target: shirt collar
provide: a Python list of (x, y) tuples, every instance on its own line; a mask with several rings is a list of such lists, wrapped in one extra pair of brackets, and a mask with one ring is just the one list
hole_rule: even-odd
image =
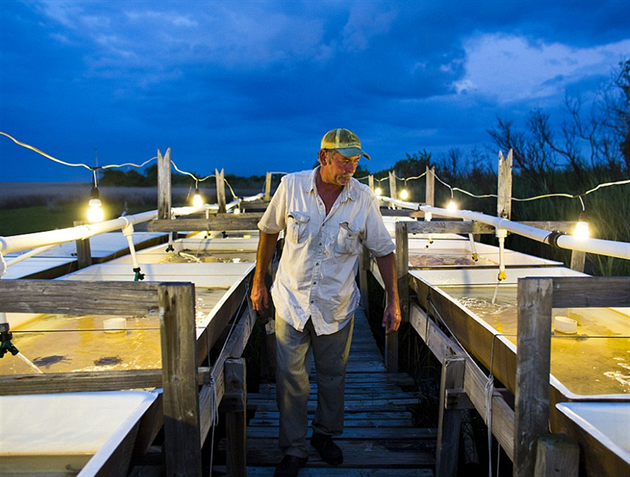
[[(348, 200), (355, 200), (357, 193), (356, 183), (356, 179), (351, 178), (347, 186), (344, 187), (340, 195), (341, 201), (344, 202)], [(317, 166), (311, 173), (309, 181), (305, 187), (305, 192), (316, 192), (316, 180), (317, 174), (321, 166)]]

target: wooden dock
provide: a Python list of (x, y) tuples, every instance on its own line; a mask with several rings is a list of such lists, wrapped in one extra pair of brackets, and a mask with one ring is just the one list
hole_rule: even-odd
[[(399, 476), (432, 477), (434, 468), (437, 430), (415, 427), (411, 409), (418, 406), (418, 394), (412, 390), (413, 380), (405, 373), (388, 373), (364, 313), (361, 308), (356, 313), (355, 326), (346, 379), (345, 428), (343, 435), (334, 440), (344, 451), (344, 463), (336, 468), (322, 461), (315, 449), (309, 446), (309, 459), (306, 467), (300, 471), (300, 477), (332, 476)], [(278, 446), (278, 412), (275, 400), (275, 383), (262, 383), (258, 393), (248, 393), (248, 412), (253, 411), (247, 429), (247, 476), (272, 476), (282, 456)], [(313, 371), (311, 377), (311, 395), (308, 406), (309, 423), (315, 412), (317, 387)], [(225, 475), (225, 467), (216, 466), (213, 475)]]

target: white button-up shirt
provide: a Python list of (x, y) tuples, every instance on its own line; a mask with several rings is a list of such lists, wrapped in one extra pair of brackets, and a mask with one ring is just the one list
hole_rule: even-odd
[(355, 281), (362, 244), (376, 257), (386, 256), (395, 250), (395, 245), (384, 224), (379, 210), (378, 199), (368, 187), (353, 179), (344, 188), (327, 216), (325, 205), (317, 192), (315, 179), (318, 169), (285, 175), (258, 225), (260, 231), (275, 235), (286, 227), (285, 244), (271, 293), (278, 315), (300, 332), (311, 317), (317, 335), (332, 334), (345, 326), (359, 304), (360, 295)]

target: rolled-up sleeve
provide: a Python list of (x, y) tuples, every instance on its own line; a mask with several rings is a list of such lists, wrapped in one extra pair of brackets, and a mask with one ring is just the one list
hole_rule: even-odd
[(278, 188), (274, 194), (263, 216), (258, 223), (258, 228), (263, 232), (270, 234), (274, 234), (278, 233), (286, 227), (286, 204), (287, 202), (286, 185), (284, 180), (282, 180)]
[(366, 219), (366, 224), (363, 241), (364, 246), (369, 250), (374, 257), (381, 257), (389, 254), (395, 251), (395, 244), (390, 235), (384, 223), (379, 209), (378, 200), (375, 196), (370, 202), (368, 206), (368, 211)]

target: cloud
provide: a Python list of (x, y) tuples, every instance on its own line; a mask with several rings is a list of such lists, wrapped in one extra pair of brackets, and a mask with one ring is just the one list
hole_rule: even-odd
[(616, 0), (551, 2), (532, 0), (497, 1), (315, 0), (196, 1), (102, 0), (3, 0), (0, 11), (2, 43), (0, 90), (3, 94), (0, 127), (60, 157), (90, 157), (97, 146), (103, 162), (109, 156), (129, 162), (169, 146), (185, 165), (201, 172), (208, 157), (230, 158), (230, 172), (259, 173), (269, 166), (253, 157), (311, 167), (320, 133), (342, 125), (357, 130), (375, 159), (368, 166), (375, 170), (418, 150), (483, 144), (497, 115), (524, 116), (531, 107), (559, 104), (566, 89), (592, 91), (628, 51), (629, 2)]
[(452, 84), (458, 94), (477, 94), (493, 98), (501, 104), (505, 104), (528, 100), (562, 97), (566, 87), (590, 77), (605, 75), (615, 63), (621, 61), (630, 50), (630, 39), (613, 43), (587, 48), (574, 47), (566, 44), (528, 41), (526, 37), (501, 34), (485, 34), (470, 38), (463, 44), (466, 52), (465, 75)]

